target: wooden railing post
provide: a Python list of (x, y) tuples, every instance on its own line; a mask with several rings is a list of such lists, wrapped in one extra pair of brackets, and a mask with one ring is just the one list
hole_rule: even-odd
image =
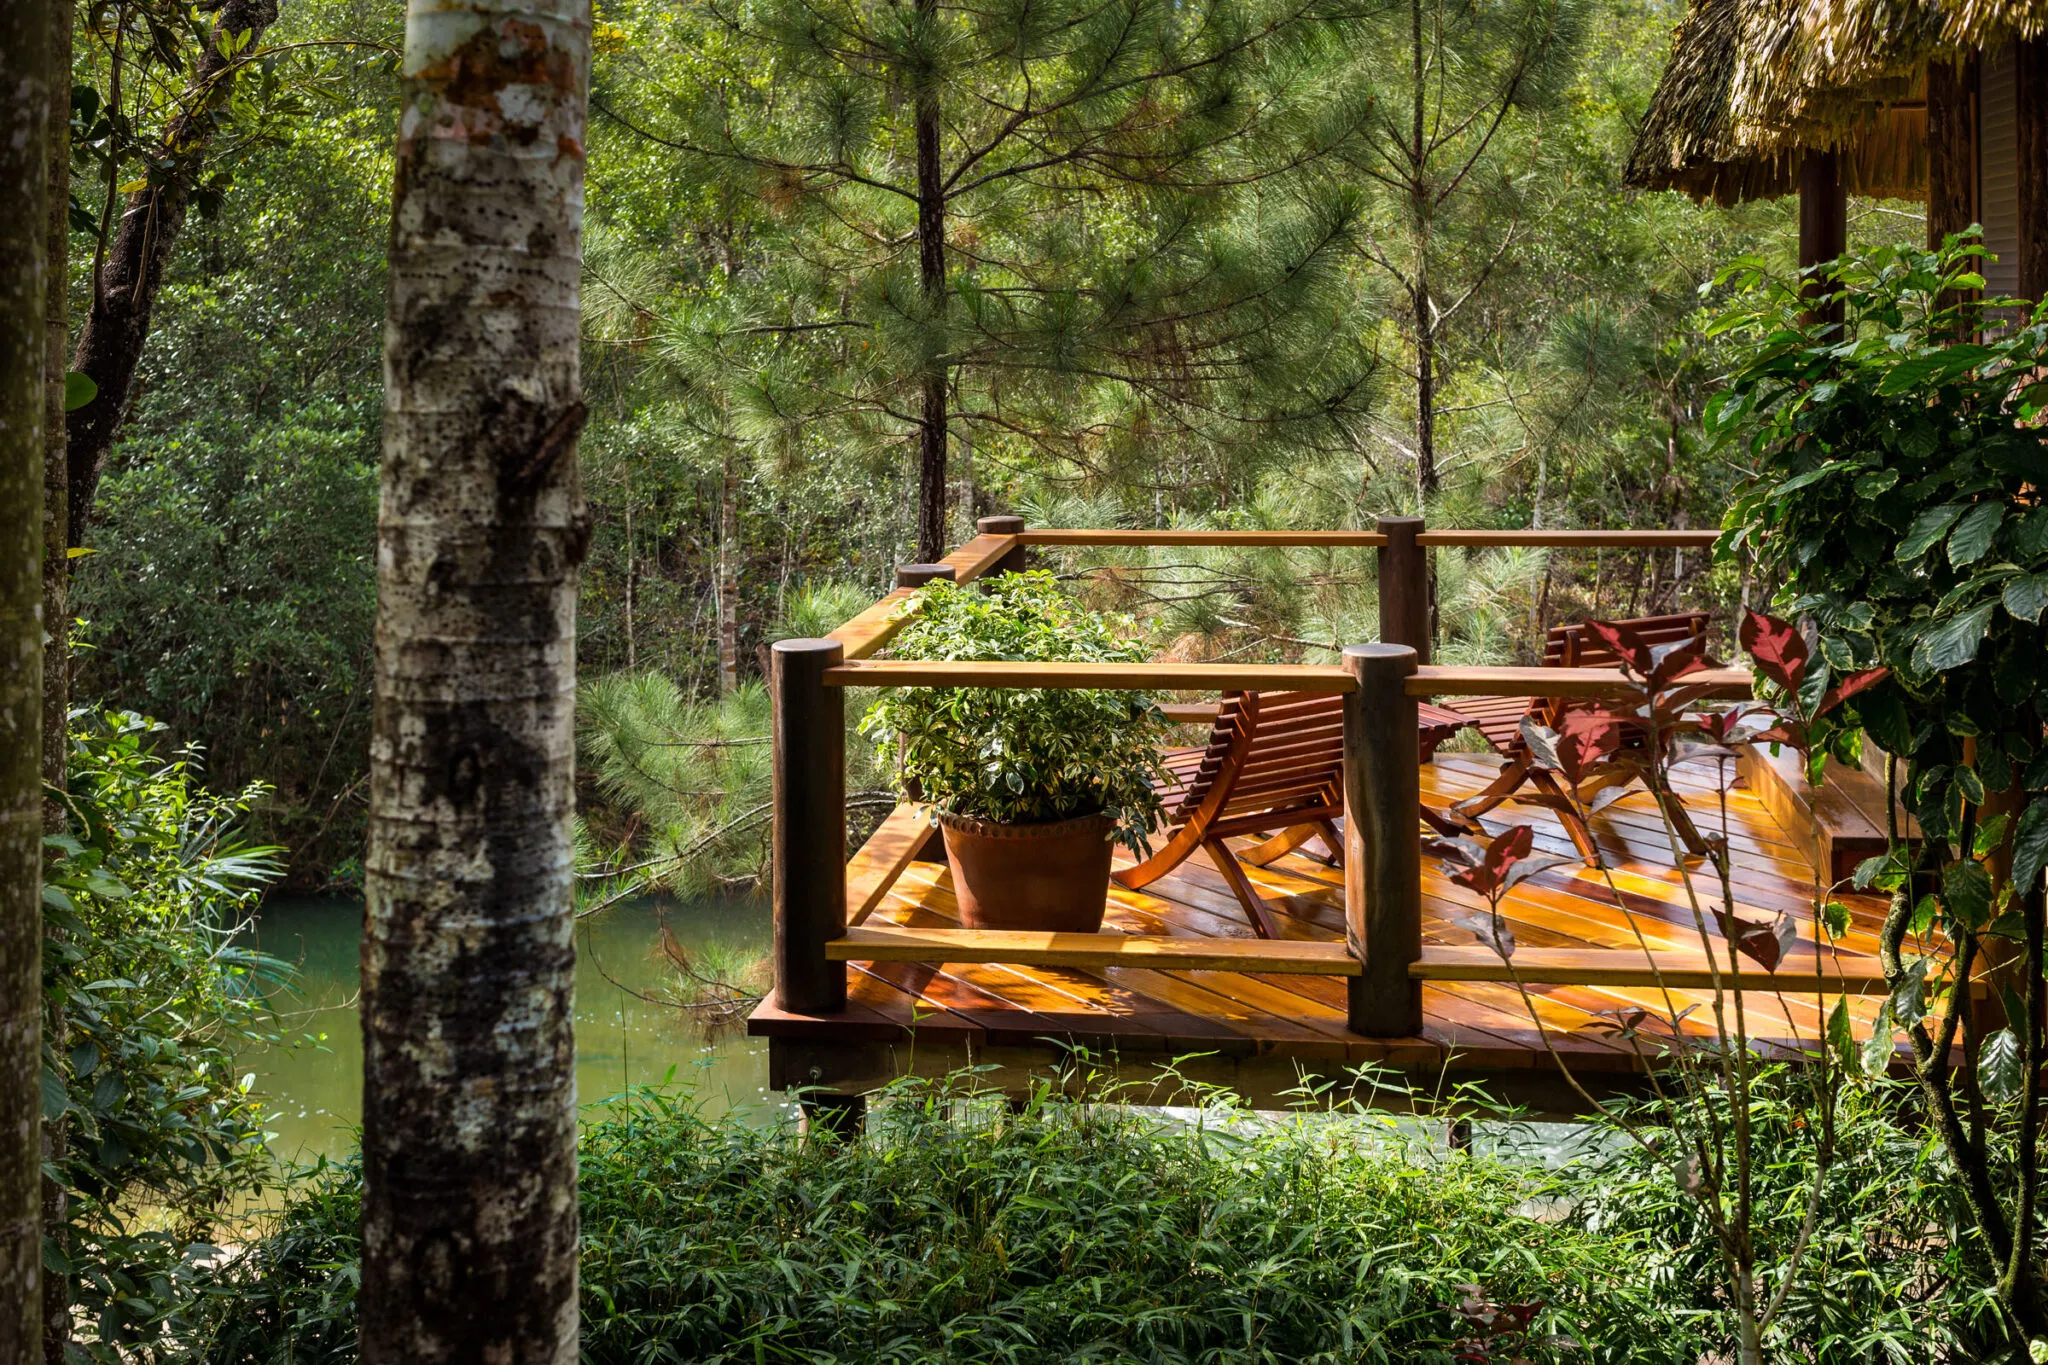
[[(977, 519), (976, 532), (985, 535), (1016, 535), (1026, 530), (1025, 518), (1015, 515), (999, 515)], [(991, 577), (997, 574), (1024, 572), (1028, 566), (1027, 548), (1021, 545), (1014, 548), (992, 567), (984, 577)]]
[(1347, 945), (1363, 966), (1362, 975), (1348, 979), (1348, 1028), (1371, 1038), (1417, 1036), (1422, 1026), (1421, 986), (1408, 972), (1421, 955), (1421, 874), (1418, 830), (1419, 770), (1416, 758), (1417, 704), (1404, 688), (1417, 666), (1417, 651), (1403, 644), (1381, 643), (1346, 647), (1341, 662), (1358, 683), (1358, 690), (1346, 695), (1344, 708), (1345, 890)]
[(1417, 664), (1430, 664), (1432, 638), (1428, 563), (1425, 550), (1416, 539), (1425, 526), (1423, 517), (1380, 517), (1375, 528), (1388, 539), (1377, 551), (1380, 642), (1408, 646), (1415, 651)]
[(955, 566), (941, 563), (898, 564), (895, 571), (895, 586), (900, 589), (907, 588), (914, 589), (936, 579), (952, 581), (956, 578)]
[(771, 645), (770, 687), (772, 711), (773, 826), (772, 843), (774, 1002), (779, 1009), (817, 1015), (844, 1010), (847, 999), (847, 966), (826, 959), (825, 943), (844, 934), (846, 929), (844, 691), (824, 683), (824, 670), (843, 661), (842, 644), (828, 639), (789, 639)]

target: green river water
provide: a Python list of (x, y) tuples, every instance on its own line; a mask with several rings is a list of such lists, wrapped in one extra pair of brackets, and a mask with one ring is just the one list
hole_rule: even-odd
[[(768, 1105), (766, 1045), (733, 1028), (711, 1036), (685, 1012), (658, 1002), (670, 979), (658, 939), (662, 919), (686, 951), (717, 941), (766, 954), (770, 933), (767, 909), (758, 902), (728, 900), (688, 903), (629, 902), (579, 926), (575, 1016), (578, 1101), (587, 1106), (617, 1094), (629, 1084), (659, 1084), (673, 1067), (677, 1081), (694, 1084), (709, 1110)], [(272, 1103), (272, 1147), (280, 1157), (305, 1161), (352, 1151), (361, 1110), (362, 1048), (357, 1010), (363, 903), (347, 898), (272, 898), (258, 917), (255, 935), (262, 950), (299, 966), (296, 988), (275, 995), (283, 1032), (292, 1044), (245, 1053), (240, 1061)]]

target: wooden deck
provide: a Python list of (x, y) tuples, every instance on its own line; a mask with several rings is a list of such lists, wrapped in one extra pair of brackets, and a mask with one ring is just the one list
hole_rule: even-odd
[[(750, 1018), (749, 1033), (771, 1039), (771, 1084), (860, 1090), (907, 1071), (929, 1074), (972, 1061), (990, 1066), (993, 1083), (1017, 1087), (1077, 1045), (1112, 1061), (1121, 1076), (1142, 1078), (1173, 1057), (1202, 1054), (1183, 1071), (1269, 1103), (1307, 1074), (1332, 1075), (1361, 1062), (1397, 1069), (1421, 1091), (1476, 1078), (1495, 1094), (1553, 1114), (1578, 1109), (1512, 981), (1430, 980), (1431, 958), (1470, 958), (1477, 936), (1454, 921), (1485, 906), (1424, 861), (1424, 1029), (1414, 1038), (1368, 1039), (1346, 1029), (1345, 980), (1335, 975), (1122, 965), (1092, 969), (1017, 963), (939, 966), (902, 960), (852, 962), (849, 1009), (841, 1016), (795, 1016), (765, 1004)], [(1637, 791), (1592, 819), (1611, 873), (1572, 862), (1524, 882), (1503, 907), (1523, 954), (1608, 965), (1607, 982), (1624, 981), (1643, 964), (1642, 948), (1699, 952), (1700, 942), (1685, 887), (1654, 804)], [(1702, 831), (1727, 829), (1739, 915), (1758, 923), (1788, 910), (1800, 925), (1803, 993), (1774, 994), (1754, 964), (1744, 963), (1749, 1035), (1778, 1048), (1811, 1049), (1832, 1001), (1814, 993), (1809, 840), (1783, 827), (1729, 764), (1680, 770), (1685, 799)], [(1654, 985), (1578, 984), (1528, 987), (1551, 1044), (1595, 1092), (1629, 1086), (1644, 1068), (1637, 1044), (1617, 1036), (1617, 1019), (1637, 1008), (1665, 1014), (1664, 995)], [(1246, 942), (1253, 934), (1220, 873), (1198, 858), (1138, 893), (1113, 887), (1104, 932)], [(848, 907), (869, 926), (944, 931), (958, 926), (949, 873), (942, 863), (911, 861), (883, 835), (854, 859)], [(1344, 931), (1342, 873), (1298, 852), (1249, 873), (1273, 906), (1283, 939), (1339, 943)], [(1860, 1034), (1870, 1030), (1882, 998), (1873, 956), (1883, 903), (1875, 897), (1838, 894), (1855, 919), (1847, 938), (1825, 950), (1834, 970), (1863, 983), (1849, 1004)], [(1441, 806), (1481, 787), (1495, 770), (1485, 756), (1444, 754), (1421, 770), (1424, 799)], [(1540, 851), (1573, 854), (1561, 824), (1542, 807), (1513, 801), (1487, 817), (1487, 828), (1531, 824)], [(1713, 1034), (1710, 991), (1672, 990), (1678, 1008), (1700, 1005), (1683, 1026), (1697, 1037)], [(1709, 912), (1719, 892), (1710, 870), (1699, 864), (1693, 881)], [(904, 868), (888, 891), (871, 895), (881, 868)]]

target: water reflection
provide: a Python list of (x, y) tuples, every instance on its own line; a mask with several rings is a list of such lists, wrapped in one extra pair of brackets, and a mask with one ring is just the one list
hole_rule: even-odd
[[(673, 979), (659, 944), (662, 921), (687, 952), (722, 947), (765, 955), (770, 940), (766, 906), (756, 902), (722, 900), (685, 903), (623, 903), (579, 927), (576, 988), (577, 1081), (579, 1101), (587, 1106), (617, 1094), (628, 1085), (659, 1083), (673, 1070), (677, 1081), (693, 1081), (711, 1112), (768, 1103), (766, 1045), (731, 1028), (709, 1038), (689, 1016), (662, 1001)], [(254, 931), (262, 950), (300, 966), (296, 990), (275, 997), (289, 1045), (249, 1052), (240, 1061), (273, 1104), (273, 1151), (300, 1161), (350, 1151), (360, 1116), (362, 1046), (357, 1009), (362, 902), (343, 898), (276, 898), (266, 904)]]

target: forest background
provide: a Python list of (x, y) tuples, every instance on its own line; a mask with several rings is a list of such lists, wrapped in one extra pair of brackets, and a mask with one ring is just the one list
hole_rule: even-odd
[[(1621, 188), (1620, 167), (1666, 56), (1678, 6), (1634, 0), (1414, 0), (1367, 8), (1306, 3), (915, 6), (760, 0), (625, 0), (597, 5), (586, 232), (584, 470), (595, 532), (579, 611), (590, 829), (596, 846), (651, 848), (673, 884), (745, 884), (765, 839), (761, 647), (781, 634), (821, 634), (888, 587), (893, 566), (969, 536), (976, 515), (1017, 511), (1035, 525), (1345, 527), (1418, 510), (1442, 526), (1713, 526), (1743, 471), (1702, 453), (1699, 413), (1720, 372), (1700, 287), (1746, 253), (1789, 270), (1797, 231), (1792, 201), (1723, 209)], [(251, 833), (290, 849), (293, 885), (346, 886), (357, 874), (366, 792), (384, 269), (401, 12), (358, 0), (281, 0), (257, 40), (266, 53), (199, 157), (158, 154), (179, 105), (189, 18), (178, 4), (81, 4), (73, 59), (72, 319), (81, 320), (128, 195), (182, 176), (197, 209), (169, 254), (148, 335), (74, 560), (75, 697), (148, 713), (203, 750), (212, 786), (269, 782)], [(1178, 658), (1313, 659), (1373, 635), (1371, 565), (1361, 553), (1162, 552), (1053, 562)], [(1440, 656), (1459, 663), (1525, 660), (1548, 620), (1749, 600), (1750, 588), (1702, 556), (1492, 552), (1437, 560)], [(1852, 201), (1851, 246), (1922, 237), (1918, 205)]]

